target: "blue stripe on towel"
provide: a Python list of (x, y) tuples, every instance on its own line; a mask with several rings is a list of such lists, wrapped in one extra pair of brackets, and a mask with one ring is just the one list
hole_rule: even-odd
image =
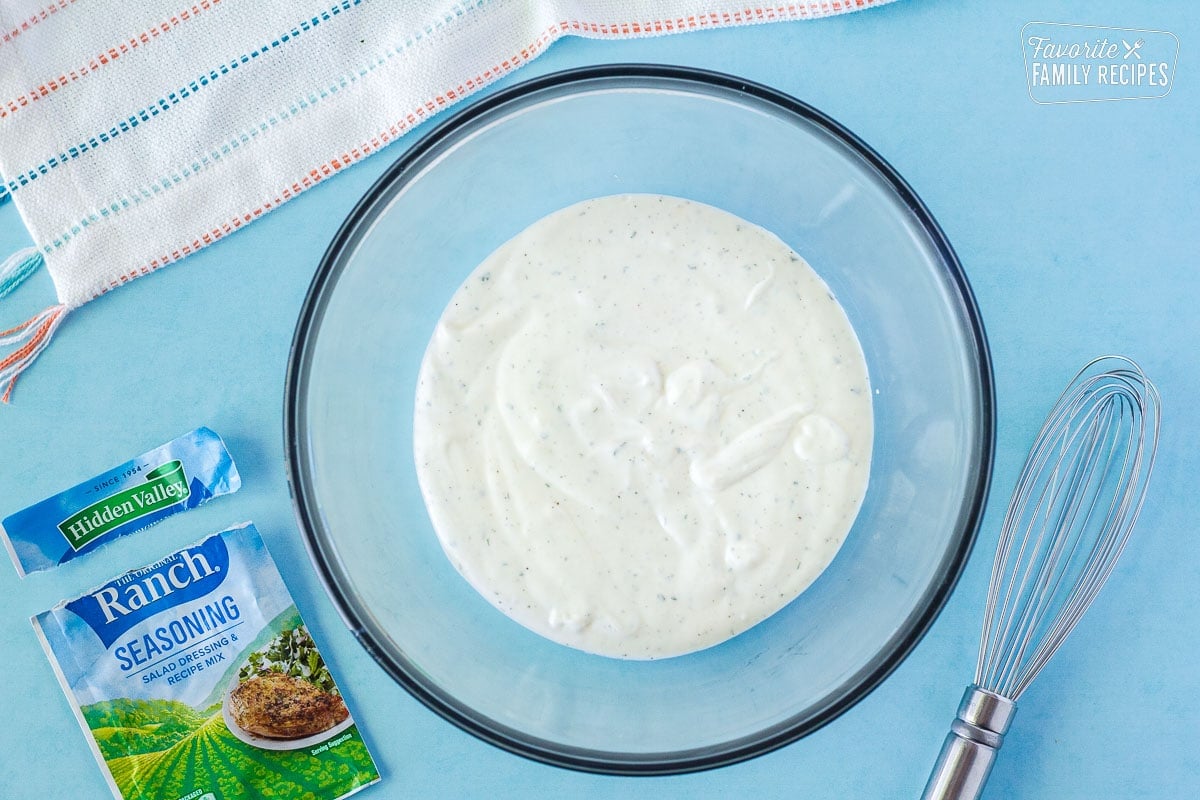
[(185, 85), (119, 121), (106, 131), (102, 131), (50, 158), (29, 170), (15, 175), (6, 184), (7, 192), (14, 192), (64, 163), (78, 158), (103, 144), (169, 110), (184, 100), (196, 94), (213, 82), (257, 58), (267, 54), (298, 38), (304, 33), (333, 18), (362, 4), (366, 0), (343, 0), (330, 8), (304, 20), (285, 33), (251, 52), (242, 55), (218, 66)]

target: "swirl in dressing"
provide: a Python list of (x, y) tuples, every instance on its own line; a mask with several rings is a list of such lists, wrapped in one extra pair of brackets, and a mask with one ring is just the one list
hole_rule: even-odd
[(646, 659), (684, 654), (719, 643), (766, 619), (801, 593), (831, 562), (853, 523), (866, 489), (872, 446), (871, 394), (863, 352), (845, 313), (816, 273), (777, 236), (723, 211), (687, 200), (655, 195), (620, 195), (583, 202), (543, 218), (496, 251), (468, 277), (446, 308), (424, 357), (417, 388), (414, 447), (419, 481), (436, 534), (452, 563), (483, 597), (523, 626), (563, 644), (606, 656)]

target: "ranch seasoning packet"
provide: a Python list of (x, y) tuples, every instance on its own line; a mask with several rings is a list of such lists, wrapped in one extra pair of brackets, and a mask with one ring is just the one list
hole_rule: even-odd
[(92, 550), (117, 537), (147, 527), (172, 514), (195, 507), (215, 497), (237, 491), (241, 484), (239, 473), (221, 438), (204, 426), (80, 484), (5, 518), (0, 525), (0, 533), (19, 574), (49, 569)]
[(277, 800), (331, 800), (347, 796), (379, 780), (378, 771), (337, 687), (255, 527), (250, 522), (209, 537), (148, 566), (137, 569), (32, 618), (33, 625), (115, 797), (126, 800), (218, 800), (270, 798)]

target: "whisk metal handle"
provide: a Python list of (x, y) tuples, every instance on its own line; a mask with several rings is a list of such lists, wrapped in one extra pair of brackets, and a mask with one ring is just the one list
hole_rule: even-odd
[(921, 800), (977, 800), (981, 794), (1016, 709), (1013, 701), (975, 685), (970, 685), (966, 689), (950, 732), (947, 736)]

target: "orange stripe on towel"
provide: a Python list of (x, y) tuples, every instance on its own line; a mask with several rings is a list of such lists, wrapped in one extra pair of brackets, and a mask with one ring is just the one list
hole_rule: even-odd
[(9, 42), (37, 24), (73, 4), (76, 0), (58, 0), (32, 15), (31, 17), (10, 30), (5, 32), (0, 37), (0, 43)]
[(94, 298), (136, 277), (152, 272), (220, 239), (362, 158), (373, 153), (449, 105), (497, 80), (535, 58), (548, 46), (564, 35), (589, 35), (601, 37), (650, 36), (687, 30), (749, 24), (780, 19), (807, 19), (813, 16), (872, 6), (881, 0), (821, 0), (807, 3), (763, 4), (720, 15), (714, 12), (683, 18), (671, 18), (622, 23), (600, 23), (566, 20), (551, 24), (524, 47), (519, 47), (507, 57), (471, 78), (428, 99), (369, 140), (305, 171), (299, 178), (285, 182), (272, 199), (266, 200), (256, 207), (190, 236), (189, 241), (112, 280), (109, 285), (95, 294)]
[(200, 0), (180, 12), (142, 32), (128, 37), (90, 59), (88, 63), (49, 79), (13, 100), (0, 101), (0, 119), (5, 118), (31, 102), (48, 96), (62, 88), (96, 71), (102, 66), (117, 60), (142, 45), (150, 42), (151, 38), (178, 28), (180, 24), (219, 4), (222, 0)]

